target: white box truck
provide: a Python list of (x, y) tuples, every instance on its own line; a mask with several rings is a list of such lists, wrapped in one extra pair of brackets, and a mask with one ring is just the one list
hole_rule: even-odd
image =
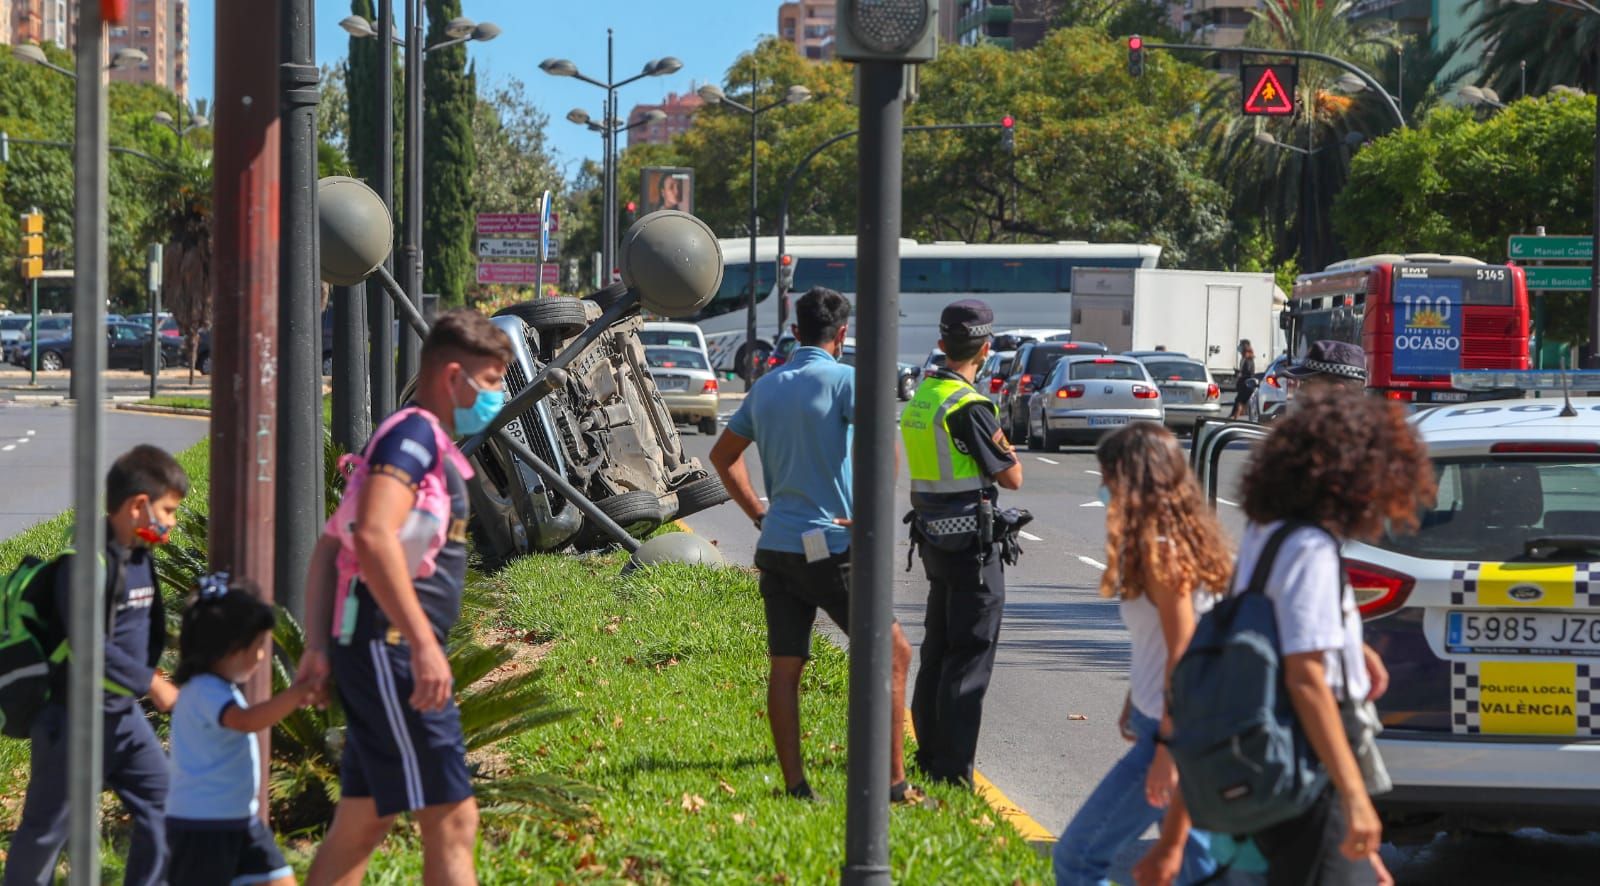
[(1286, 300), (1269, 273), (1233, 272), (1172, 269), (1101, 269), (1078, 267), (1073, 270), (1069, 315), (1074, 340), (1103, 342), (1112, 352), (1155, 350), (1161, 348), (1203, 361), (1220, 382), (1231, 382), (1237, 367), (1239, 341), (1248, 339), (1256, 349), (1258, 366), (1264, 366), (1281, 349), (1277, 315)]

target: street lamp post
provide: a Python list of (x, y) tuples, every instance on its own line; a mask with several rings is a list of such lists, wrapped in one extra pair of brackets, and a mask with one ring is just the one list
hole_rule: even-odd
[[(1310, 158), (1331, 146), (1311, 146), (1313, 129), (1308, 125), (1307, 138), (1308, 147), (1303, 147), (1280, 141), (1269, 132), (1261, 131), (1254, 134), (1254, 141), (1263, 146), (1288, 151), (1302, 156), (1301, 179), (1302, 188), (1301, 207), (1301, 261), (1307, 269), (1314, 268), (1317, 264), (1312, 253), (1314, 242), (1311, 231), (1311, 223), (1314, 216), (1312, 205), (1312, 186)], [(1352, 130), (1346, 134), (1342, 141), (1343, 147), (1354, 148), (1365, 142), (1366, 137), (1363, 133)]]
[[(1587, 319), (1586, 323), (1587, 341), (1583, 354), (1583, 368), (1600, 368), (1600, 27), (1595, 30), (1595, 44), (1590, 48), (1594, 58), (1596, 83), (1593, 90), (1596, 96), (1596, 107), (1593, 192), (1591, 226), (1592, 250), (1590, 281), (1587, 303)], [(1600, 17), (1600, 8), (1587, 0), (1546, 0), (1553, 4)], [(1536, 5), (1542, 0), (1512, 0), (1520, 5)]]
[(758, 217), (758, 167), (759, 119), (761, 115), (781, 107), (803, 103), (811, 99), (812, 91), (801, 85), (791, 85), (783, 97), (765, 106), (758, 105), (759, 95), (757, 76), (752, 59), (750, 104), (744, 104), (726, 95), (719, 87), (709, 84), (698, 90), (699, 96), (710, 105), (720, 105), (749, 116), (750, 126), (749, 258), (749, 291), (747, 307), (747, 335), (742, 364), (746, 385), (752, 384), (758, 376), (756, 305), (758, 300), (759, 268), (757, 257)]
[(603, 285), (610, 285), (615, 268), (616, 212), (616, 135), (620, 130), (611, 125), (617, 118), (616, 93), (618, 89), (646, 77), (665, 76), (681, 70), (683, 64), (676, 57), (666, 56), (646, 63), (640, 73), (620, 81), (614, 80), (614, 37), (612, 29), (607, 29), (607, 60), (606, 79), (602, 81), (584, 75), (573, 61), (562, 58), (550, 58), (540, 62), (539, 69), (552, 76), (571, 77), (605, 90), (606, 96), (601, 119), (608, 122), (601, 130), (603, 138), (602, 189), (602, 263), (604, 267)]

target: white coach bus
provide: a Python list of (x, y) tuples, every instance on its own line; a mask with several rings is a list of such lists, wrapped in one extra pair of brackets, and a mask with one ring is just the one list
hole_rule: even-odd
[[(920, 243), (907, 239), (901, 241), (901, 281), (898, 360), (919, 365), (938, 339), (938, 317), (945, 304), (964, 297), (982, 298), (995, 310), (997, 328), (1069, 328), (1068, 297), (1074, 268), (1155, 268), (1161, 247), (1147, 244), (1093, 244), (1077, 241), (1042, 244), (971, 244), (960, 242)], [(743, 364), (750, 280), (749, 239), (720, 240), (725, 266), (723, 281), (714, 299), (690, 320), (702, 327), (714, 368), (728, 372)], [(855, 236), (792, 236), (785, 242), (795, 270), (790, 303), (813, 286), (825, 286), (855, 300), (857, 259)], [(757, 354), (770, 355), (781, 333), (776, 284), (776, 237), (760, 237), (757, 241)], [(785, 312), (783, 332), (792, 320), (792, 310)]]

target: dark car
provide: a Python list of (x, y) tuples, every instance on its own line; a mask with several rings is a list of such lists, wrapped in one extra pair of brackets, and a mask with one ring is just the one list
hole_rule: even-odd
[(1042, 385), (1060, 359), (1069, 356), (1095, 356), (1108, 354), (1107, 347), (1097, 342), (1033, 342), (1025, 342), (1017, 352), (999, 395), (1000, 422), (1011, 440), (1023, 440), (1027, 434), (1029, 396)]
[[(324, 311), (321, 316), (322, 365), (321, 371), (324, 376), (330, 376), (332, 371), (333, 313), (331, 309)], [(196, 355), (196, 368), (203, 374), (209, 375), (212, 371), (211, 338), (212, 329), (208, 328), (200, 332)], [(182, 340), (180, 336), (177, 340), (182, 351)]]
[[(148, 372), (150, 368), (149, 334), (146, 328), (137, 324), (124, 322), (111, 322), (106, 325), (107, 345), (107, 368), (142, 370)], [(71, 368), (73, 344), (72, 332), (70, 328), (64, 333), (53, 333), (51, 338), (41, 338), (38, 343), (38, 369), (48, 371)], [(161, 344), (161, 357), (160, 368), (176, 364), (182, 356), (179, 343), (163, 340)], [(29, 342), (23, 342), (12, 349), (11, 362), (26, 368), (30, 363), (31, 348)]]

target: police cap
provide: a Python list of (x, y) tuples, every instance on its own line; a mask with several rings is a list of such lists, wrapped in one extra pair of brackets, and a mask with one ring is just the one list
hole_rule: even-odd
[(989, 306), (981, 300), (973, 299), (962, 299), (945, 306), (941, 314), (939, 326), (941, 337), (947, 340), (966, 340), (990, 337), (993, 333), (994, 315)]

